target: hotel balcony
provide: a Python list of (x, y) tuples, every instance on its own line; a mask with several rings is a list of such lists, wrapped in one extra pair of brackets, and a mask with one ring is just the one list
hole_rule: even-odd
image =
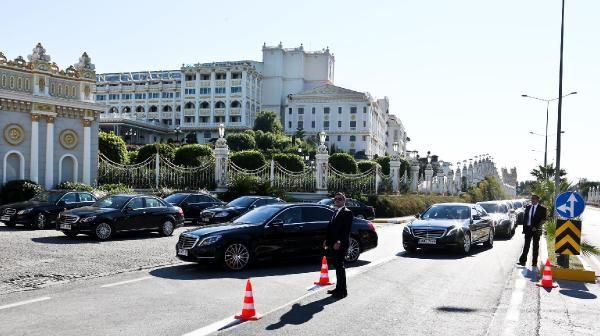
[(215, 82), (215, 86), (218, 87), (225, 87), (225, 85), (226, 81), (224, 80), (216, 80)]
[(210, 116), (210, 108), (200, 108), (199, 111), (199, 115), (202, 116)]
[(135, 90), (138, 90), (143, 91), (147, 90), (148, 86), (144, 84), (140, 85), (135, 85)]
[(195, 116), (195, 109), (191, 108), (187, 108), (189, 109), (184, 109), (184, 116)]
[(211, 86), (210, 83), (212, 81), (208, 80), (200, 80), (200, 87), (209, 87)]
[(190, 88), (196, 87), (195, 86), (195, 81), (190, 81), (185, 83), (185, 87)]
[(161, 115), (161, 119), (172, 119), (173, 117), (173, 112), (162, 112)]
[(215, 113), (215, 116), (224, 116), (225, 114), (226, 109), (224, 108), (216, 108), (214, 109)]
[(239, 108), (231, 108), (230, 111), (230, 115), (241, 115), (241, 108), (237, 107)]
[(240, 79), (232, 79), (231, 82), (231, 86), (240, 86), (242, 82), (242, 80)]
[(148, 119), (159, 119), (159, 113), (157, 112), (149, 112), (148, 115)]

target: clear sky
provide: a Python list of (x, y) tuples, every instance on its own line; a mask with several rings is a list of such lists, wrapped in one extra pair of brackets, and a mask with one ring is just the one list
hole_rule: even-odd
[[(520, 180), (530, 178), (529, 171), (543, 160), (544, 137), (529, 135), (530, 131), (544, 134), (545, 118), (545, 103), (522, 98), (522, 93), (544, 97), (557, 97), (560, 32), (560, 0), (492, 0), (298, 1), (145, 1), (55, 1), (29, 1), (26, 8), (19, 2), (4, 2), (1, 7), (3, 31), (0, 35), (0, 49), (10, 58), (29, 54), (39, 40), (61, 68), (74, 64), (84, 50), (89, 53), (99, 72), (175, 69), (186, 63), (249, 59), (260, 60), (263, 42), (273, 46), (281, 41), (285, 47), (305, 46), (309, 51), (329, 47), (336, 57), (335, 84), (351, 89), (370, 92), (377, 97), (388, 96), (391, 101), (390, 111), (401, 118), (412, 140), (408, 148), (440, 155), (443, 160), (455, 162), (482, 153), (492, 153), (499, 166), (517, 166)], [(578, 90), (579, 94), (564, 98), (562, 163), (572, 181), (584, 177), (600, 181), (600, 66), (599, 21), (600, 0), (567, 0), (565, 32), (564, 93)], [(550, 134), (556, 134), (557, 103), (550, 105)], [(549, 161), (554, 161), (556, 137), (549, 139)]]

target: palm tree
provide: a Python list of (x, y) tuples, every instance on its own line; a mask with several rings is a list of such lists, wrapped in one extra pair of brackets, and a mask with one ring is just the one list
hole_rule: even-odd
[[(536, 168), (535, 168), (529, 173), (533, 176), (539, 181), (549, 178), (553, 177), (555, 174), (556, 170), (553, 163), (550, 164), (545, 166), (541, 165)], [(565, 170), (561, 168), (560, 173), (561, 180), (566, 174), (567, 174)]]

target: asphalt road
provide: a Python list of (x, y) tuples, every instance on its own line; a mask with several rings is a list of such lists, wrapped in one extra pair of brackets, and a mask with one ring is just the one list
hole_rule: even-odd
[[(600, 248), (600, 208), (591, 206), (587, 206), (582, 216), (582, 239), (587, 241)], [(594, 269), (597, 275), (600, 275), (600, 257), (596, 256), (583, 256), (588, 263), (590, 267)]]
[[(247, 271), (231, 273), (186, 263), (83, 279), (29, 291), (12, 292), (0, 296), (0, 335), (180, 335), (187, 334), (204, 335), (216, 332), (238, 335), (281, 334), (286, 335), (389, 334), (500, 335), (506, 330), (521, 330), (528, 336), (540, 328), (537, 313), (539, 291), (533, 285), (536, 275), (528, 270), (514, 267), (522, 244), (520, 234), (507, 241), (497, 241), (493, 249), (475, 248), (471, 256), (463, 257), (442, 252), (425, 252), (409, 257), (401, 247), (402, 225), (390, 225), (378, 229), (381, 244), (377, 249), (364, 253), (358, 263), (349, 268), (349, 296), (340, 302), (329, 299), (322, 288), (309, 290), (319, 277), (320, 260), (281, 262), (275, 265), (259, 265)], [(256, 310), (265, 315), (260, 321), (236, 324), (231, 316), (241, 311), (246, 278), (252, 278)], [(117, 249), (111, 257), (118, 259), (122, 251)], [(172, 256), (173, 247), (169, 246), (165, 253)], [(513, 299), (517, 287), (519, 296)], [(335, 272), (330, 272), (333, 281)]]

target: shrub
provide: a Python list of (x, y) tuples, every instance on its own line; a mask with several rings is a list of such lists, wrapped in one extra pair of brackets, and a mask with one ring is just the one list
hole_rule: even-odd
[(133, 163), (137, 162), (138, 151), (136, 150), (131, 150), (133, 151), (128, 151), (127, 156), (128, 154), (128, 161), (129, 163)]
[(377, 216), (384, 217), (391, 217), (408, 216), (423, 212), (429, 206), (436, 203), (451, 202), (465, 202), (464, 198), (453, 196), (445, 196), (423, 195), (407, 194), (409, 195), (389, 196), (370, 196), (368, 203), (373, 205), (376, 209)]
[(357, 173), (358, 168), (355, 160), (350, 154), (346, 153), (335, 153), (329, 157), (329, 162), (333, 168), (344, 173), (353, 174)]
[(283, 128), (276, 113), (272, 111), (260, 111), (256, 116), (254, 124), (254, 132), (259, 130), (265, 132), (278, 133), (282, 132)]
[(237, 175), (228, 181), (228, 190), (220, 198), (226, 201), (229, 201), (241, 196), (248, 195), (257, 195), (278, 197), (283, 199), (285, 195), (282, 189), (271, 187), (270, 182), (262, 180), (255, 176), (241, 175)]
[(63, 182), (56, 186), (56, 189), (65, 190), (73, 190), (82, 191), (93, 192), (94, 188), (92, 186), (82, 183), (67, 182)]
[(231, 154), (230, 158), (232, 162), (236, 165), (241, 168), (252, 170), (257, 169), (264, 166), (266, 162), (264, 155), (258, 151), (254, 150), (250, 150), (246, 151), (241, 151)]
[(141, 147), (138, 151), (137, 159), (136, 163), (141, 163), (156, 153), (156, 145), (159, 149), (159, 154), (164, 158), (165, 158), (171, 162), (175, 161), (174, 160), (175, 154), (175, 149), (173, 146), (166, 144), (148, 144)]
[(214, 155), (212, 149), (208, 145), (192, 144), (188, 144), (190, 145), (185, 145), (177, 149), (174, 159), (174, 163), (177, 165), (192, 167), (196, 167), (201, 165), (208, 159), (212, 159)]
[(124, 193), (125, 194), (129, 194), (134, 193), (134, 190), (130, 187), (124, 184), (120, 183), (116, 184), (107, 184), (99, 186), (96, 190), (96, 194), (97, 196), (101, 196)]
[(359, 172), (363, 173), (370, 170), (371, 169), (375, 169), (375, 168), (380, 165), (377, 163), (378, 162), (365, 160), (366, 161), (359, 161), (357, 164), (357, 165)]
[(251, 150), (256, 148), (256, 142), (252, 133), (252, 135), (248, 133), (244, 132), (245, 133), (232, 133), (227, 136), (227, 143), (229, 147), (232, 151)]
[(298, 155), (294, 154), (277, 153), (272, 155), (272, 159), (278, 163), (284, 168), (291, 171), (297, 172), (301, 172), (305, 169), (305, 165), (302, 157)]
[(98, 141), (98, 145), (99, 151), (112, 161), (117, 163), (124, 164), (128, 163), (128, 158), (127, 154), (126, 145), (123, 139), (112, 132), (99, 132)]
[(165, 187), (162, 187), (157, 190), (155, 190), (151, 193), (161, 198), (164, 198), (174, 193), (175, 191), (175, 189), (173, 189)]
[(376, 162), (381, 166), (381, 170), (383, 174), (388, 175), (390, 174), (390, 167), (389, 163), (391, 159), (389, 156), (382, 156), (384, 157), (379, 157), (373, 160)]
[(0, 192), (0, 204), (19, 202), (28, 200), (32, 198), (39, 193), (43, 191), (42, 186), (32, 181), (28, 180), (15, 180), (5, 183)]

